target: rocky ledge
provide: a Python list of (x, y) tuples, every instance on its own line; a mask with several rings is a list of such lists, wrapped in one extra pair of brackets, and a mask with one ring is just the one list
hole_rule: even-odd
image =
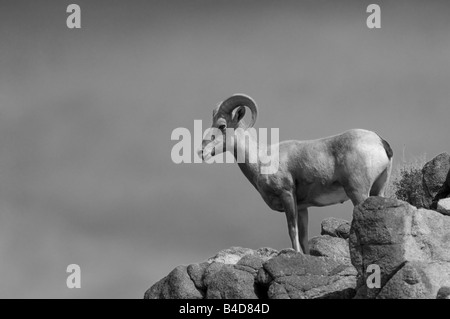
[[(152, 286), (145, 294), (145, 299), (244, 299), (317, 299), (336, 298), (340, 299), (359, 298), (450, 298), (450, 217), (432, 210), (418, 209), (405, 202), (377, 197), (371, 197), (355, 208), (351, 227), (348, 221), (332, 218), (322, 221), (322, 235), (311, 239), (310, 244), (311, 255), (304, 255), (289, 249), (279, 251), (269, 248), (253, 249), (234, 247), (221, 251), (216, 255), (203, 262), (178, 266), (164, 278)], [(368, 265), (375, 265), (379, 268), (380, 278), (378, 286), (368, 285), (374, 270)]]
[(257, 250), (238, 247), (234, 247), (221, 251), (213, 257), (204, 262), (183, 266), (178, 266), (164, 278), (152, 286), (145, 294), (146, 299), (170, 299), (177, 298), (200, 299), (204, 298), (211, 299), (221, 298), (226, 299), (246, 298), (250, 299), (265, 298), (277, 299), (284, 298), (300, 299), (311, 298), (352, 298), (356, 293), (356, 269), (351, 265), (348, 239), (350, 232), (350, 222), (341, 219), (329, 218), (322, 222), (322, 236), (313, 237), (310, 241), (311, 256), (297, 253), (290, 249), (279, 251), (269, 248), (261, 248)]
[(269, 248), (253, 249), (234, 247), (221, 251), (215, 256), (196, 264), (178, 266), (164, 278), (149, 288), (145, 294), (145, 299), (204, 299), (237, 299), (241, 298), (254, 299), (313, 299), (338, 298), (342, 299), (357, 298), (392, 298), (450, 299), (450, 154), (442, 153), (426, 164), (418, 177), (417, 188), (408, 197), (409, 203), (380, 197), (371, 197), (354, 209), (352, 223), (341, 219), (329, 218), (323, 221), (321, 235), (310, 239), (310, 255), (304, 255), (289, 249), (279, 251)]
[(239, 299), (243, 298), (250, 299), (267, 298), (274, 299), (337, 298), (352, 298), (355, 294), (356, 278), (357, 272), (350, 263), (327, 257), (310, 256), (297, 253), (290, 249), (284, 250), (279, 252), (270, 248), (263, 248), (256, 250), (238, 247), (234, 247), (222, 251), (205, 262), (186, 266), (178, 266), (166, 277), (151, 287), (145, 294), (145, 299), (171, 299), (175, 298), (202, 299)]
[[(358, 271), (357, 298), (418, 298), (423, 299), (448, 298), (450, 289), (450, 217), (432, 210), (418, 209), (405, 202), (377, 197), (371, 197), (362, 204), (355, 208), (349, 242), (352, 263)], [(368, 265), (377, 265), (380, 269), (380, 288), (368, 288), (367, 281), (372, 272), (367, 271)]]

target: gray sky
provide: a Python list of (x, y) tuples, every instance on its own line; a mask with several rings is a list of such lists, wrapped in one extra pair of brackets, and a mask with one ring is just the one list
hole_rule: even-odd
[[(211, 124), (212, 107), (233, 93), (247, 93), (257, 101), (260, 111), (257, 127), (280, 128), (280, 139), (310, 139), (335, 134), (351, 128), (364, 128), (376, 131), (392, 144), (398, 164), (404, 151), (407, 159), (426, 153), (428, 159), (443, 151), (449, 151), (450, 51), (450, 2), (446, 1), (219, 1), (59, 1), (0, 1), (0, 297), (113, 298), (141, 298), (145, 290), (177, 265), (200, 261), (229, 246), (286, 248), (290, 246), (284, 215), (270, 210), (235, 164), (173, 164), (170, 157), (172, 147), (171, 132), (178, 127), (193, 129), (194, 119), (204, 120), (204, 129)], [(320, 234), (320, 221), (329, 216), (351, 219), (352, 206), (348, 204), (310, 210), (310, 236)], [(66, 6), (74, 2), (81, 6), (82, 30), (69, 30), (66, 26)], [(82, 273), (82, 289), (69, 290), (66, 286), (66, 266), (73, 263), (80, 264)], [(369, 30), (366, 26), (366, 5), (376, 2), (381, 6), (381, 30)]]

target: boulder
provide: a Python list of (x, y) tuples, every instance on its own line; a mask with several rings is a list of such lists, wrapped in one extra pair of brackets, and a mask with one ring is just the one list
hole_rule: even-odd
[(192, 264), (187, 267), (187, 272), (197, 289), (203, 292), (205, 291), (206, 287), (204, 284), (203, 279), (204, 279), (204, 275), (210, 264), (206, 262), (202, 262), (204, 263), (196, 264)]
[(344, 261), (350, 262), (350, 256), (348, 240), (341, 238), (336, 237), (332, 237), (328, 235), (318, 236), (311, 238), (309, 242), (310, 254), (314, 256), (321, 256)]
[(323, 220), (321, 224), (321, 235), (328, 235), (334, 237), (338, 237), (346, 239), (349, 238), (350, 228), (350, 222), (346, 221), (347, 220), (331, 217)]
[(255, 276), (251, 273), (247, 271), (239, 269), (228, 264), (222, 264), (217, 271), (209, 273), (207, 277), (205, 277), (206, 295), (206, 299), (256, 299), (258, 298), (254, 283)]
[(268, 277), (272, 279), (269, 285), (267, 294), (268, 298), (273, 299), (349, 299), (353, 297), (355, 293), (356, 277), (356, 271), (352, 266), (343, 264), (333, 259), (306, 255), (292, 251), (287, 251), (272, 259), (264, 264), (264, 271), (268, 272)]
[[(311, 256), (295, 252), (291, 249), (286, 249), (279, 252), (270, 248), (262, 248), (255, 250), (238, 247), (233, 247), (220, 252), (205, 262), (177, 267), (166, 277), (152, 286), (145, 294), (145, 298), (152, 299), (178, 299), (183, 298), (196, 299), (200, 298), (213, 299), (227, 299), (288, 298), (295, 299), (336, 298), (352, 298), (355, 293), (357, 271), (348, 261), (343, 263), (343, 258), (335, 258)], [(334, 240), (347, 242), (344, 239), (326, 236)], [(337, 256), (346, 255), (342, 251), (333, 254)], [(332, 251), (327, 246), (327, 254), (333, 255)]]
[(450, 299), (450, 287), (442, 287), (438, 292), (437, 298), (435, 299)]
[[(358, 273), (357, 298), (436, 298), (441, 288), (450, 286), (450, 218), (432, 210), (418, 209), (405, 202), (377, 197), (371, 197), (355, 208), (349, 242), (351, 260)], [(372, 288), (367, 283), (371, 280), (373, 272), (367, 272), (368, 265), (377, 265), (380, 270), (380, 286)]]
[[(398, 270), (386, 284), (377, 296), (376, 299), (435, 299), (440, 298), (444, 299), (445, 291), (441, 285), (448, 284), (450, 273), (450, 262), (445, 265), (436, 263), (432, 263), (421, 261), (408, 261)], [(447, 276), (447, 279), (443, 279), (442, 276)]]
[(450, 171), (449, 171), (445, 182), (440, 189), (434, 198), (432, 202), (432, 204), (431, 208), (436, 209), (437, 209), (438, 202), (442, 199), (449, 198), (450, 196)]
[(187, 271), (187, 266), (178, 266), (164, 278), (151, 287), (145, 294), (145, 299), (201, 299), (204, 297), (202, 292), (199, 290), (191, 279)]
[[(354, 208), (349, 240), (339, 237), (337, 230), (346, 223), (328, 219), (323, 223), (325, 231), (334, 235), (326, 235), (315, 237), (310, 240), (310, 255), (304, 255), (289, 249), (279, 251), (269, 248), (253, 249), (234, 247), (221, 251), (206, 261), (186, 266), (178, 266), (164, 278), (153, 285), (145, 294), (145, 298), (158, 299), (215, 299), (219, 298), (234, 299), (277, 299), (376, 298), (380, 299), (397, 298), (450, 299), (450, 217), (432, 210), (419, 209), (403, 201), (378, 197), (371, 197)], [(446, 200), (439, 201), (446, 205)]]
[(416, 170), (406, 171), (402, 178), (402, 186), (398, 191), (397, 196), (398, 198), (406, 201), (417, 208), (436, 209), (437, 207), (437, 203), (440, 199), (448, 197), (450, 194), (450, 155), (447, 153), (442, 153), (437, 156), (425, 164), (421, 170)]
[(431, 208), (433, 201), (438, 194), (445, 185), (447, 185), (446, 181), (448, 175), (450, 171), (450, 154), (446, 153), (442, 153), (437, 156), (427, 163), (424, 166), (422, 170), (423, 178), (423, 188), (425, 193), (424, 208)]

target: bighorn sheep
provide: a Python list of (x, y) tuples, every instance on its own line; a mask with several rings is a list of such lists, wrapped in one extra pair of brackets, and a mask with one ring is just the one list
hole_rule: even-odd
[[(260, 163), (249, 163), (248, 158), (248, 149), (244, 138), (239, 138), (238, 133), (254, 126), (258, 112), (257, 104), (248, 96), (238, 93), (221, 102), (214, 110), (212, 128), (218, 128), (224, 134), (216, 138), (204, 139), (198, 154), (204, 161), (230, 148), (230, 142), (234, 150), (234, 156), (240, 152), (246, 153), (246, 161), (238, 164), (243, 173), (258, 191), (268, 206), (275, 211), (285, 212), (292, 246), (298, 252), (309, 253), (308, 240), (308, 207), (315, 206), (319, 207), (342, 203), (350, 199), (355, 206), (370, 196), (383, 196), (391, 173), (393, 153), (389, 144), (374, 132), (360, 129), (352, 129), (341, 134), (316, 140), (300, 141), (293, 140), (277, 143), (279, 151), (279, 168), (275, 174), (260, 174)], [(245, 105), (251, 110), (252, 118), (249, 127), (244, 123)], [(234, 128), (234, 136), (225, 136), (227, 128)]]

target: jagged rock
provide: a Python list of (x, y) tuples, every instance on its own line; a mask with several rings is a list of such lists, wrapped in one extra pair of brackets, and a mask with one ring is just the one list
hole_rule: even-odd
[[(450, 218), (431, 210), (418, 209), (402, 201), (377, 197), (370, 197), (363, 203), (356, 207), (355, 206), (350, 237), (350, 252), (352, 263), (358, 272), (357, 298), (436, 298), (440, 287), (450, 286)], [(367, 288), (367, 279), (372, 273), (366, 272), (366, 268), (372, 264), (379, 265), (381, 272), (381, 283), (380, 288)]]
[(346, 221), (347, 220), (331, 217), (323, 220), (321, 224), (321, 235), (328, 235), (334, 237), (338, 237), (346, 239), (349, 238), (350, 230), (350, 222)]
[(433, 201), (438, 193), (440, 192), (442, 187), (446, 184), (446, 180), (448, 175), (450, 171), (450, 154), (446, 153), (442, 153), (437, 156), (427, 163), (424, 166), (422, 170), (423, 178), (423, 185), (424, 191), (426, 195), (424, 201), (424, 208), (431, 208)]
[[(285, 298), (351, 298), (355, 293), (356, 277), (357, 271), (347, 262), (331, 258), (308, 256), (295, 252), (291, 249), (286, 249), (279, 252), (269, 248), (263, 248), (256, 250), (237, 247), (233, 247), (220, 252), (206, 262), (184, 266), (177, 267), (166, 277), (151, 287), (145, 294), (145, 298), (204, 298), (211, 299), (224, 298), (228, 299)], [(333, 238), (339, 240), (344, 240), (339, 238)]]
[(311, 238), (309, 242), (310, 254), (314, 256), (320, 256), (327, 257), (340, 260), (345, 260), (350, 262), (350, 257), (349, 246), (348, 241), (342, 238), (332, 237), (328, 235), (318, 236)]
[(450, 169), (449, 171), (445, 182), (439, 190), (435, 197), (433, 199), (431, 208), (434, 209), (436, 209), (439, 201), (442, 199), (449, 198), (450, 196)]
[(407, 176), (407, 184), (415, 186), (406, 187), (404, 185), (399, 197), (417, 208), (436, 209), (439, 200), (446, 197), (450, 194), (450, 155), (447, 153), (442, 153), (437, 156), (425, 164), (423, 168), (420, 170), (411, 171)]
[(445, 198), (447, 199), (443, 199), (439, 200), (438, 204), (437, 205), (437, 211), (445, 215), (450, 215), (450, 198)]

